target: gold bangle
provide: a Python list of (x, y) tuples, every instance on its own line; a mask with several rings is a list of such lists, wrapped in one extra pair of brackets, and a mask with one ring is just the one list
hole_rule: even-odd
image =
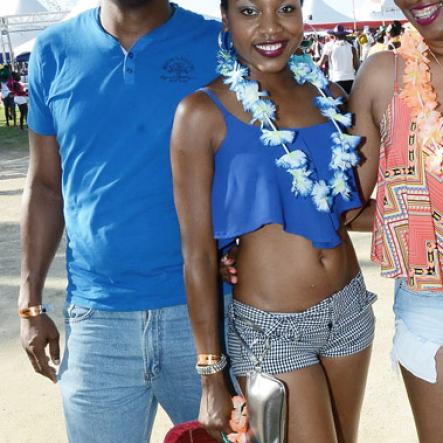
[(28, 319), (34, 317), (36, 317), (48, 312), (48, 306), (46, 305), (39, 305), (35, 306), (32, 306), (25, 308), (20, 309), (18, 313), (20, 318)]
[(197, 359), (197, 365), (200, 366), (210, 366), (220, 361), (223, 355), (219, 354), (198, 354)]

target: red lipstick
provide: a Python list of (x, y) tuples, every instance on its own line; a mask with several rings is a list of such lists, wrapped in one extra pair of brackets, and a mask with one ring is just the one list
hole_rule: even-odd
[(410, 9), (411, 12), (417, 24), (421, 26), (427, 26), (433, 23), (437, 18), (440, 14), (443, 3), (442, 1), (434, 2), (435, 3), (420, 6), (416, 6)]
[(275, 58), (281, 56), (285, 50), (287, 45), (287, 41), (270, 41), (261, 43), (255, 45), (255, 48), (262, 56), (270, 58)]

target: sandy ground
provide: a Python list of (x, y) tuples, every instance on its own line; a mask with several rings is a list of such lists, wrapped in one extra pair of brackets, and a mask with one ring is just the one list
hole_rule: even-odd
[[(0, 443), (66, 443), (60, 398), (57, 387), (34, 373), (20, 345), (18, 337), (18, 322), (16, 314), (16, 299), (19, 282), (19, 207), (27, 163), (27, 154), (24, 149), (3, 151), (0, 143)], [(358, 252), (368, 288), (380, 296), (375, 308), (377, 319), (377, 331), (366, 396), (362, 416), (360, 438), (360, 443), (417, 443), (414, 427), (403, 386), (400, 379), (392, 369), (389, 356), (393, 330), (393, 317), (391, 312), (392, 296), (392, 282), (380, 279), (376, 268), (369, 262), (369, 234), (355, 234), (353, 238)], [(64, 297), (65, 277), (63, 254), (64, 246), (62, 244), (48, 277), (44, 300), (55, 307), (53, 317), (62, 331), (61, 309)], [(151, 441), (155, 443), (161, 443), (171, 423), (163, 411), (159, 411)]]

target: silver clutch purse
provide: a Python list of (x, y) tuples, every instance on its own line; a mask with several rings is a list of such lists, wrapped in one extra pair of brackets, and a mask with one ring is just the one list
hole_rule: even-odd
[(249, 421), (254, 437), (256, 443), (284, 443), (286, 422), (286, 414), (287, 406), (286, 389), (284, 383), (271, 375), (261, 372), (260, 368), (258, 368), (247, 375), (246, 396), (248, 405)]
[[(286, 427), (287, 395), (284, 383), (273, 376), (262, 371), (262, 363), (271, 345), (269, 337), (266, 339), (265, 350), (258, 359), (234, 326), (235, 333), (248, 353), (255, 366), (254, 370), (247, 374), (246, 389), (246, 395), (249, 419), (249, 424), (252, 431), (253, 437), (255, 443), (284, 443)], [(257, 326), (251, 323), (248, 320), (242, 319), (252, 327), (259, 330)]]

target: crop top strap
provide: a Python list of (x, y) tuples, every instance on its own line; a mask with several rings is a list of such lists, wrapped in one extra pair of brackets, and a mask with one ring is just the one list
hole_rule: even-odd
[(221, 111), (225, 118), (229, 115), (229, 113), (215, 94), (208, 88), (202, 88), (198, 90), (201, 91), (207, 94), (211, 99), (214, 103), (219, 109)]
[(329, 82), (328, 84), (324, 89), (324, 91), (328, 97), (334, 97), (334, 96), (331, 91)]

